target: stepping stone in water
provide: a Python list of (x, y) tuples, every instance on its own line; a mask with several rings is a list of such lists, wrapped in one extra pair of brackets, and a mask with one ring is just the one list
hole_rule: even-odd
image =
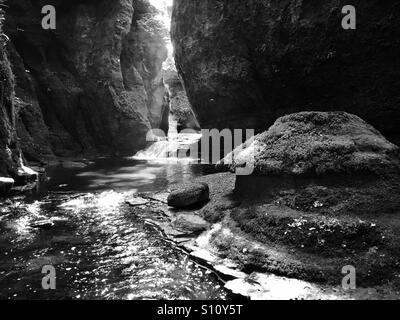
[(151, 201), (141, 198), (134, 198), (130, 200), (128, 200), (125, 202), (131, 206), (136, 206), (145, 205), (149, 203)]
[(204, 231), (209, 227), (209, 223), (204, 220), (204, 219), (197, 215), (191, 214), (182, 214), (177, 216), (173, 223), (176, 228), (182, 229), (186, 231), (195, 232), (200, 232)]
[(53, 227), (54, 226), (54, 222), (50, 220), (40, 220), (35, 222), (30, 225), (32, 228), (43, 229), (49, 229)]

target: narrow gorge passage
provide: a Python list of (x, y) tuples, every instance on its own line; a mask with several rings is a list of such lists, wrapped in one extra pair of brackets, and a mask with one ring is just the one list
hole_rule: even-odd
[[(189, 316), (204, 310), (192, 301), (201, 299), (214, 315), (240, 315), (257, 309), (251, 300), (400, 300), (400, 89), (400, 2), (364, 0), (352, 5), (341, 0), (312, 1), (308, 0), (0, 0), (0, 300), (158, 300), (150, 306), (166, 301), (156, 315)], [(189, 309), (169, 308), (171, 301), (188, 300)]]
[[(0, 211), (0, 299), (175, 299), (194, 300), (225, 299), (227, 295), (219, 280), (212, 272), (190, 260), (188, 256), (162, 237), (161, 233), (145, 221), (151, 213), (136, 215), (126, 201), (138, 194), (161, 192), (172, 185), (203, 175), (204, 171), (201, 165), (192, 165), (184, 159), (171, 159), (170, 154), (199, 141), (200, 135), (195, 133), (187, 135), (178, 133), (178, 129), (192, 128), (197, 125), (174, 65), (171, 41), (165, 38), (168, 56), (162, 67), (162, 80), (168, 88), (169, 118), (168, 136), (155, 143), (149, 142), (146, 149), (138, 152), (136, 156), (123, 158), (104, 158), (89, 160), (67, 161), (49, 166), (37, 187), (21, 200), (14, 198), (3, 202)], [(43, 265), (53, 265), (57, 270), (57, 291), (44, 291), (41, 286), (41, 272)], [(160, 11), (155, 15), (155, 21), (169, 30), (172, 1), (152, 1), (151, 4)], [(149, 109), (149, 115), (160, 117), (159, 111)]]

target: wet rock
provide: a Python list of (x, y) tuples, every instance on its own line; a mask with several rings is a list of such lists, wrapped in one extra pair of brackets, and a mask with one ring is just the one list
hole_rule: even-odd
[(196, 260), (205, 265), (213, 267), (212, 266), (219, 261), (219, 258), (211, 253), (211, 252), (205, 249), (197, 248), (195, 250), (190, 253), (190, 257), (195, 260)]
[(182, 214), (177, 216), (173, 223), (176, 228), (186, 230), (192, 232), (200, 232), (204, 231), (209, 227), (209, 223), (200, 217), (196, 215), (192, 214)]
[(53, 221), (51, 220), (41, 220), (39, 221), (33, 222), (30, 226), (33, 228), (46, 230), (51, 229), (55, 225)]
[(214, 270), (219, 274), (225, 279), (231, 279), (229, 280), (236, 279), (243, 279), (247, 277), (247, 274), (244, 273), (235, 269), (230, 268), (224, 265), (216, 265), (215, 267), (214, 265)]
[(137, 197), (135, 197), (135, 198), (127, 200), (126, 203), (133, 207), (138, 206), (140, 206), (148, 204), (150, 202), (149, 200)]
[(3, 194), (5, 194), (9, 192), (13, 186), (15, 181), (12, 178), (0, 177), (0, 195)]
[(20, 159), (20, 163), (15, 178), (16, 185), (21, 186), (26, 185), (30, 183), (36, 182), (38, 180), (39, 174), (31, 168), (27, 167), (23, 164), (22, 159)]
[(167, 200), (169, 195), (169, 193), (165, 192), (160, 192), (156, 193), (139, 193), (138, 195), (141, 197), (150, 201), (156, 201), (165, 204), (167, 204)]
[(172, 191), (168, 197), (168, 205), (172, 207), (179, 208), (183, 208), (195, 205), (204, 203), (209, 201), (209, 186), (205, 183), (198, 183), (196, 184), (192, 184), (180, 187), (179, 189)]
[(166, 236), (175, 240), (178, 239), (182, 239), (188, 236), (188, 232), (183, 230), (179, 230), (174, 226), (169, 223), (156, 223), (160, 228), (166, 235)]
[(230, 281), (225, 284), (225, 288), (235, 294), (250, 298), (252, 300), (283, 300), (306, 299), (331, 299), (334, 297), (326, 294), (324, 288), (304, 281), (282, 277), (280, 277), (270, 274), (253, 273), (248, 279), (241, 278)]
[(54, 217), (50, 219), (54, 226), (58, 227), (62, 227), (68, 225), (70, 221), (68, 218), (58, 217)]

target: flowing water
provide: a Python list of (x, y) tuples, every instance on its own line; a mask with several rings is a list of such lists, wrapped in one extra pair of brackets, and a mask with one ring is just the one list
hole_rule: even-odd
[[(198, 155), (189, 155), (187, 161), (177, 161), (176, 154), (183, 150), (187, 150), (187, 146), (198, 141), (200, 134), (184, 135), (176, 133), (176, 121), (171, 117), (169, 138), (157, 142), (131, 159), (98, 159), (87, 166), (78, 163), (47, 168), (48, 180), (40, 185), (40, 190), (33, 196), (17, 198), (10, 201), (0, 200), (0, 299), (185, 299), (226, 299), (226, 294), (213, 274), (190, 261), (187, 257), (162, 239), (157, 232), (147, 225), (142, 218), (134, 215), (124, 200), (139, 192), (163, 191), (172, 184), (205, 174), (209, 167), (191, 163)], [(56, 290), (42, 290), (43, 265), (53, 265), (56, 271)], [(169, 0), (151, 0), (152, 4), (161, 10), (159, 19), (169, 28), (170, 21), (167, 6), (173, 3)], [(49, 228), (34, 228), (32, 224), (50, 219), (55, 224)], [(169, 41), (169, 53), (172, 60), (172, 45)]]
[[(138, 192), (165, 190), (170, 184), (193, 178), (204, 174), (206, 168), (200, 165), (181, 162), (158, 163), (133, 159), (99, 159), (85, 167), (78, 165), (53, 167), (48, 170), (48, 181), (42, 185), (38, 194), (27, 198), (15, 199), (11, 202), (1, 204), (0, 215), (0, 299), (18, 299), (22, 298), (37, 299), (226, 299), (226, 293), (212, 273), (195, 264), (182, 253), (166, 242), (140, 217), (133, 215), (125, 200)], [(42, 269), (43, 265), (53, 265), (56, 271), (56, 290), (42, 290)], [(51, 218), (55, 225), (49, 229), (32, 227), (32, 223)]]

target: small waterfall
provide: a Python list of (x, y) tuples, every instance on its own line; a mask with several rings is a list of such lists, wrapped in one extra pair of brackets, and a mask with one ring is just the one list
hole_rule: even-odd
[[(201, 134), (197, 133), (177, 133), (177, 122), (170, 116), (169, 132), (168, 137), (153, 143), (143, 150), (139, 152), (132, 158), (138, 160), (178, 160), (178, 156), (188, 151), (191, 145), (196, 144), (201, 140)], [(180, 160), (184, 159), (189, 160), (198, 160), (198, 155), (194, 156), (185, 158), (179, 157)]]
[[(194, 161), (200, 159), (198, 154), (189, 155), (190, 146), (196, 144), (200, 141), (202, 135), (198, 133), (178, 133), (178, 125), (172, 114), (170, 113), (168, 137), (164, 138), (156, 137), (153, 143), (132, 157), (137, 160), (158, 161), (178, 161), (185, 160)], [(172, 0), (150, 0), (150, 3), (159, 10), (159, 15), (158, 19), (163, 23), (168, 30), (170, 30), (171, 20)], [(166, 39), (168, 51), (168, 58), (164, 63), (164, 70), (168, 70), (172, 65), (175, 70), (175, 64), (173, 54), (173, 49), (171, 40), (169, 37)], [(187, 153), (186, 157), (183, 156)]]

